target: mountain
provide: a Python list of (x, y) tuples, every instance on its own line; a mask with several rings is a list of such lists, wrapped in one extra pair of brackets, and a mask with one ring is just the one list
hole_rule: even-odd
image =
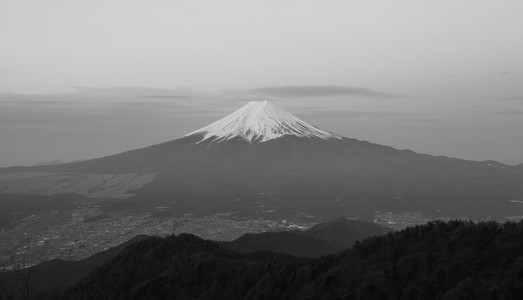
[(332, 221), (318, 224), (304, 231), (298, 230), (292, 231), (270, 232), (250, 234), (246, 234), (234, 241), (221, 243), (223, 247), (242, 253), (250, 253), (258, 251), (269, 251), (287, 254), (300, 257), (317, 257), (342, 251), (354, 245), (357, 241), (369, 237), (385, 234), (391, 231), (390, 229), (368, 222), (356, 220), (352, 220), (342, 217)]
[(316, 259), (303, 259), (267, 252), (241, 254), (225, 249), (215, 242), (202, 240), (194, 236), (185, 234), (163, 238), (150, 238), (130, 245), (116, 257), (62, 294), (61, 299), (521, 299), (523, 295), (523, 285), (521, 279), (523, 275), (523, 222), (501, 224), (494, 222), (473, 223), (469, 221), (452, 221), (447, 223), (438, 221), (381, 236), (366, 239), (345, 252)]
[[(139, 241), (146, 239), (149, 236), (139, 235), (130, 240), (85, 259), (77, 261), (66, 261), (59, 259), (55, 259), (27, 268), (22, 272), (29, 272), (30, 296), (35, 296), (39, 294), (41, 298), (47, 295), (52, 295), (61, 290), (76, 283), (85, 277), (97, 268), (101, 266), (117, 255), (128, 246)], [(19, 271), (0, 272), (0, 283), (8, 278), (7, 282), (15, 281)]]
[(523, 205), (512, 200), (523, 200), (523, 171), (513, 166), (422, 154), (340, 136), (318, 128), (303, 121), (270, 102), (264, 101), (250, 103), (218, 121), (175, 140), (102, 158), (56, 165), (0, 169), (0, 194), (14, 194), (54, 196), (74, 193), (86, 199), (116, 200), (135, 205), (168, 207), (178, 213), (210, 214), (235, 211), (247, 216), (284, 219), (299, 212), (324, 221), (340, 216), (373, 218), (377, 211), (403, 212), (412, 211), (431, 217), (458, 217), (503, 219), (508, 216), (523, 215)]

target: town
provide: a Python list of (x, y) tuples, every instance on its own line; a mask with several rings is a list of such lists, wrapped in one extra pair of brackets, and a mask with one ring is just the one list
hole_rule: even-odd
[(53, 259), (74, 260), (80, 260), (129, 240), (138, 235), (149, 235), (164, 236), (183, 233), (191, 233), (206, 239), (221, 241), (227, 241), (235, 239), (246, 233), (251, 233), (282, 230), (304, 229), (316, 224), (290, 220), (274, 220), (259, 218), (254, 219), (237, 216), (234, 212), (220, 213), (209, 216), (197, 216), (187, 213), (179, 217), (161, 217), (155, 216), (150, 212), (120, 212), (109, 215), (101, 213), (96, 206), (89, 206), (78, 209), (60, 211), (55, 210), (32, 215), (19, 220), (14, 227), (7, 229), (0, 229), (0, 269), (7, 269), (13, 261), (23, 261), (26, 266), (30, 266)]

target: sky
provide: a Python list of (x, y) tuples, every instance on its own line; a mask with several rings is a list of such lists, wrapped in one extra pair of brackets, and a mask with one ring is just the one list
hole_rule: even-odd
[(270, 100), (306, 121), (319, 127), (345, 136), (423, 153), (477, 160), (495, 160), (508, 164), (523, 164), (523, 0), (418, 1), (413, 0), (315, 1), (279, 1), (91, 0), (0, 0), (0, 166), (27, 165), (56, 160), (69, 161), (99, 157), (174, 139), (218, 119), (253, 100)]

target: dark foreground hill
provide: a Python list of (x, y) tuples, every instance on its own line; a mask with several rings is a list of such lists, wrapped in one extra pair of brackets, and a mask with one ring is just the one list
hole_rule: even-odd
[(242, 254), (223, 248), (216, 242), (206, 241), (187, 234), (165, 238), (149, 238), (129, 246), (116, 257), (61, 295), (59, 299), (523, 299), (523, 222), (500, 224), (493, 222), (475, 224), (467, 221), (452, 221), (447, 223), (435, 222), (378, 237), (369, 238), (354, 245), (350, 250), (317, 259), (307, 259), (266, 252)]
[(300, 257), (307, 257), (316, 258), (324, 255), (336, 253), (351, 247), (354, 243), (365, 238), (388, 233), (391, 229), (372, 223), (358, 220), (353, 220), (342, 217), (332, 221), (318, 224), (304, 231), (299, 230), (291, 231), (271, 232), (252, 234), (247, 234), (231, 242), (222, 242), (223, 247), (242, 253), (249, 253), (259, 251), (269, 251), (287, 254)]
[[(40, 294), (44, 299), (47, 294), (52, 295), (76, 283), (117, 255), (129, 245), (149, 237), (144, 235), (139, 235), (126, 242), (96, 254), (86, 259), (75, 261), (66, 261), (58, 259), (54, 259), (23, 270), (20, 270), (0, 273), (0, 299), (4, 300), (6, 291), (12, 290), (14, 299), (18, 299), (20, 293), (17, 286), (24, 277), (28, 277), (29, 291), (29, 295), (34, 296)], [(7, 286), (1, 286), (2, 283)]]
[[(262, 251), (269, 251), (283, 253), (296, 256), (313, 258), (342, 251), (352, 246), (356, 241), (364, 238), (389, 232), (389, 229), (373, 223), (357, 220), (350, 220), (342, 217), (332, 221), (318, 224), (304, 231), (299, 230), (282, 232), (272, 232), (253, 234), (247, 234), (231, 242), (220, 242), (222, 246), (231, 250), (242, 253), (248, 253)], [(113, 248), (107, 250), (80, 261), (67, 261), (56, 259), (31, 267), (21, 272), (12, 272), (0, 273), (0, 280), (4, 280), (9, 275), (11, 286), (15, 283), (19, 283), (18, 275), (31, 274), (28, 282), (30, 295), (46, 299), (46, 295), (53, 295), (76, 283), (93, 271), (120, 253), (126, 246), (149, 237), (141, 235)]]

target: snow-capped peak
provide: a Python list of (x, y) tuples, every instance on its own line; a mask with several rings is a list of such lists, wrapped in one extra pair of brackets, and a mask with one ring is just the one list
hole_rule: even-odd
[(335, 138), (339, 139), (342, 137), (315, 127), (303, 121), (279, 107), (268, 101), (252, 101), (229, 115), (207, 126), (187, 134), (186, 136), (197, 135), (204, 135), (200, 142), (208, 140), (221, 142), (235, 138), (241, 138), (249, 142), (263, 142), (285, 136), (290, 135), (310, 138), (315, 137), (325, 139)]

